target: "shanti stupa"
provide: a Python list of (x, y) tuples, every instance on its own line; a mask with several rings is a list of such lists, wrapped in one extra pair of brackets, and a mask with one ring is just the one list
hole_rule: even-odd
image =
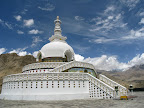
[(42, 47), (37, 56), (37, 63), (34, 63), (24, 66), (22, 70), (22, 73), (18, 74), (14, 74), (3, 77), (2, 91), (0, 95), (0, 99), (13, 100), (62, 100), (83, 99), (88, 99), (92, 98), (101, 99), (112, 99), (118, 96), (125, 95), (127, 95), (127, 89), (123, 86), (115, 82), (103, 75), (98, 75), (95, 68), (92, 64), (83, 62), (75, 61), (73, 48), (71, 46), (67, 44), (66, 40), (67, 38), (63, 36), (62, 35), (61, 27), (60, 26), (61, 22), (57, 16), (57, 19), (53, 22), (55, 23), (54, 34), (49, 38), (50, 42)]

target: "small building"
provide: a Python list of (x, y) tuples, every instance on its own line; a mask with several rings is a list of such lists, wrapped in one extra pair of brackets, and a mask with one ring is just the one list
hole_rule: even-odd
[[(101, 99), (112, 99), (116, 97), (117, 96), (126, 95), (127, 93), (127, 89), (121, 85), (115, 82), (103, 75), (98, 75), (96, 70), (94, 66), (93, 65), (89, 63), (76, 61), (74, 56), (74, 52), (73, 48), (69, 45), (68, 45), (66, 41), (66, 37), (62, 36), (61, 31), (62, 33), (60, 25), (61, 23), (58, 16), (57, 19), (53, 22), (55, 23), (54, 34), (49, 38), (50, 42), (42, 47), (37, 56), (37, 62), (35, 63), (29, 64), (23, 67), (22, 72), (23, 73), (18, 74), (14, 74), (3, 77), (2, 91), (0, 95), (0, 99), (13, 100), (62, 100), (83, 99), (88, 99), (92, 98)], [(117, 91), (115, 91), (115, 86), (117, 86)]]

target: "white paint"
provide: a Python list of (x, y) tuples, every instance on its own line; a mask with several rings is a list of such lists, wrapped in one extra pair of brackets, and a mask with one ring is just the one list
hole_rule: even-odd
[(42, 59), (48, 57), (60, 57), (65, 58), (65, 53), (66, 51), (70, 51), (72, 56), (73, 56), (71, 59), (72, 61), (74, 59), (74, 52), (71, 46), (70, 46), (65, 42), (60, 41), (56, 40), (58, 41), (54, 41), (47, 44), (42, 47), (40, 51), (42, 55)]
[(85, 73), (79, 73), (75, 72), (73, 73), (69, 72), (65, 73), (61, 73), (57, 72), (58, 73), (45, 73), (25, 74), (15, 74), (6, 76), (3, 81), (2, 92), (0, 96), (0, 99), (15, 100), (61, 100), (83, 99), (95, 98), (100, 99), (109, 99), (114, 97), (114, 89), (104, 83), (98, 79), (94, 77), (89, 74)]
[[(0, 99), (17, 100), (63, 100), (82, 99), (96, 98), (99, 99), (108, 99), (115, 98), (115, 91), (112, 85), (108, 83), (109, 85), (103, 82), (89, 74), (85, 73), (69, 72), (64, 73), (62, 72), (56, 72), (52, 73), (46, 72), (48, 73), (44, 73), (22, 74), (15, 74), (6, 76), (3, 80), (2, 93), (0, 96)], [(111, 80), (110, 80), (111, 82), (115, 83), (117, 83)]]

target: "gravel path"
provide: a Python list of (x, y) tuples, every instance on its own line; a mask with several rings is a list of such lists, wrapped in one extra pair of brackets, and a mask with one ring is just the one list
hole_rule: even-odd
[(0, 100), (0, 108), (144, 108), (144, 92), (135, 92), (134, 95), (139, 97), (136, 98), (127, 100), (98, 100), (94, 99), (86, 100), (80, 100), (64, 101), (12, 101), (4, 100)]

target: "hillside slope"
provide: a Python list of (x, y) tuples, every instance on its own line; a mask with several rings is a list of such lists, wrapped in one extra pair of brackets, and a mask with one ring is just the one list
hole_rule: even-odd
[(36, 60), (33, 56), (29, 55), (23, 56), (19, 56), (15, 53), (10, 53), (12, 54), (4, 54), (0, 55), (0, 92), (1, 90), (2, 82), (2, 78), (7, 75), (13, 74), (22, 73), (22, 67), (28, 64), (36, 62)]
[(108, 71), (104, 71), (100, 70), (99, 73), (103, 74), (117, 82), (127, 87), (131, 84), (135, 87), (133, 88), (144, 88), (144, 65), (138, 65), (140, 66), (135, 66), (126, 71), (122, 72), (116, 72)]

